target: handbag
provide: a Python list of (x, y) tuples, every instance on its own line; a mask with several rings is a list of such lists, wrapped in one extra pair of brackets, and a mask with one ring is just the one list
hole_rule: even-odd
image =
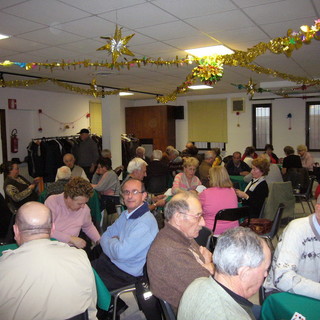
[(268, 219), (262, 218), (251, 218), (250, 220), (246, 219), (240, 224), (240, 226), (249, 228), (257, 234), (260, 235), (262, 235), (270, 232), (272, 227), (273, 221)]

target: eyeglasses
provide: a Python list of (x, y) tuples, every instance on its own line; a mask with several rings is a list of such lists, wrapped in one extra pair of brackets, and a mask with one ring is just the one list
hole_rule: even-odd
[(185, 213), (181, 213), (180, 211), (180, 213), (185, 215), (190, 216), (197, 219), (198, 222), (199, 220), (200, 222), (201, 218), (203, 218), (203, 212), (199, 213), (200, 214), (194, 215)]
[(124, 190), (120, 193), (124, 196), (129, 196), (130, 194), (133, 195), (138, 195), (139, 193), (143, 193), (146, 191), (141, 191), (134, 189), (136, 190), (129, 191), (131, 190)]

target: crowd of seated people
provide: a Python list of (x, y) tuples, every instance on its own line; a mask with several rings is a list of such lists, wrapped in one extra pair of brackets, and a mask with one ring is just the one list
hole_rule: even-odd
[[(248, 206), (251, 218), (259, 217), (271, 183), (283, 181), (291, 169), (303, 168), (312, 173), (314, 161), (304, 145), (297, 146), (297, 156), (291, 146), (285, 146), (284, 151), (286, 156), (283, 161), (274, 154), (273, 145), (266, 145), (264, 152), (258, 155), (254, 147), (246, 147), (244, 159), (239, 151), (235, 151), (226, 163), (221, 160), (220, 149), (206, 151), (202, 157), (193, 143), (189, 142), (181, 153), (171, 145), (163, 151), (155, 149), (149, 159), (143, 147), (136, 148), (136, 157), (129, 162), (121, 183), (116, 172), (112, 170), (111, 153), (107, 148), (96, 162), (92, 173), (92, 166), (85, 168), (93, 175), (90, 182), (81, 167), (77, 165), (75, 156), (69, 153), (64, 156), (65, 167), (58, 168), (56, 183), (47, 186), (48, 196), (43, 206), (32, 201), (38, 200), (37, 179), (30, 183), (19, 175), (18, 165), (10, 162), (2, 166), (5, 176), (4, 189), (7, 197), (17, 211), (21, 207), (20, 216), (41, 213), (50, 222), (46, 227), (32, 226), (32, 222), (44, 226), (40, 218), (28, 222), (31, 240), (46, 239), (46, 247), (50, 237), (64, 243), (75, 250), (85, 249), (94, 268), (108, 289), (113, 290), (138, 281), (142, 275), (148, 275), (152, 294), (170, 303), (179, 320), (215, 318), (218, 314), (220, 319), (259, 319), (260, 308), (247, 300), (259, 290), (267, 275), (270, 263), (270, 251), (265, 242), (254, 233), (239, 226), (239, 222), (218, 221), (215, 234), (220, 235), (213, 254), (194, 240), (204, 226), (212, 230), (216, 214), (223, 209)], [(294, 220), (285, 230), (275, 252), (270, 273), (264, 284), (268, 294), (284, 291), (320, 299), (319, 276), (319, 258), (311, 259), (311, 255), (320, 256), (320, 201), (319, 197), (315, 213), (308, 217)], [(105, 202), (111, 197), (111, 211), (115, 211), (115, 204), (122, 206), (122, 214), (103, 232), (95, 226), (87, 204), (95, 189), (101, 200), (101, 208), (109, 208)], [(24, 238), (20, 240), (19, 235), (24, 233), (25, 224), (18, 220), (15, 225), (15, 235), (20, 252), (26, 246)], [(91, 293), (92, 298), (86, 307), (90, 315), (89, 319), (97, 319), (92, 304), (96, 303), (96, 293)], [(15, 307), (8, 304), (4, 306), (0, 301), (0, 316), (10, 314)], [(239, 177), (248, 185), (242, 190), (232, 181), (233, 177)], [(165, 219), (165, 224), (160, 226), (156, 217), (159, 208)], [(161, 180), (163, 184), (158, 193), (151, 181)], [(0, 260), (0, 266), (6, 273), (4, 259), (12, 259), (8, 256)], [(0, 285), (7, 285), (7, 280), (0, 276)], [(71, 316), (86, 310), (72, 310)], [(126, 308), (125, 303), (120, 300), (121, 311)], [(98, 319), (106, 317), (99, 309)], [(88, 282), (92, 275), (87, 272)]]

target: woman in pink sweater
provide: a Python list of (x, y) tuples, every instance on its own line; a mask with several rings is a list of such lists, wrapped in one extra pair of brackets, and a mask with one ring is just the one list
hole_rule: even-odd
[[(231, 181), (228, 174), (227, 170), (222, 166), (218, 166), (210, 169), (209, 173), (210, 179), (210, 187), (199, 194), (199, 198), (202, 205), (203, 212), (203, 216), (207, 227), (212, 230), (215, 218), (217, 212), (223, 209), (230, 208), (236, 208), (238, 205), (237, 196), (234, 189)], [(237, 221), (236, 222), (224, 221), (218, 220), (216, 227), (215, 234), (220, 234), (226, 230), (235, 227), (239, 225)]]
[(196, 176), (195, 175), (199, 162), (196, 158), (192, 157), (189, 157), (184, 159), (183, 166), (183, 173), (180, 173), (176, 175), (174, 181), (173, 180), (172, 193), (175, 194), (184, 191), (189, 191), (193, 192), (197, 194), (196, 188), (200, 185), (201, 185), (201, 183), (200, 179)]
[(86, 241), (78, 236), (81, 230), (95, 243), (100, 242), (100, 235), (92, 221), (89, 207), (86, 204), (93, 193), (93, 189), (88, 181), (80, 177), (74, 177), (66, 184), (64, 193), (49, 196), (45, 201), (45, 205), (51, 210), (54, 227), (51, 232), (51, 237), (75, 247), (80, 248), (86, 248)]

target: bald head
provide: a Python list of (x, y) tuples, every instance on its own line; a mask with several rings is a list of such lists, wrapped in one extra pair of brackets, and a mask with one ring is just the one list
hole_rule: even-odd
[(50, 209), (41, 203), (37, 202), (29, 202), (20, 207), (16, 215), (16, 219), (14, 229), (16, 241), (17, 241), (19, 245), (27, 241), (37, 238), (49, 238), (51, 232), (52, 224), (52, 217)]
[(64, 164), (70, 168), (71, 170), (74, 167), (75, 159), (74, 155), (70, 153), (68, 153), (64, 155), (63, 160)]

